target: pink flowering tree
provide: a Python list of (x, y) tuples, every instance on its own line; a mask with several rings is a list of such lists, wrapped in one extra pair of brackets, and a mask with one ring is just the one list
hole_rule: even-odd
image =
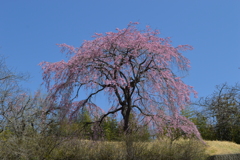
[[(130, 115), (135, 114), (143, 121), (153, 125), (157, 131), (171, 133), (173, 129), (180, 129), (184, 134), (200, 136), (194, 124), (189, 121), (184, 117), (180, 116), (179, 111), (190, 102), (190, 93), (196, 94), (192, 87), (185, 84), (178, 75), (173, 72), (180, 71), (188, 71), (190, 61), (181, 54), (180, 51), (192, 50), (192, 47), (188, 45), (182, 45), (173, 47), (169, 38), (159, 38), (159, 30), (152, 30), (148, 25), (144, 31), (136, 28), (137, 23), (130, 23), (126, 29), (116, 29), (116, 32), (109, 32), (102, 34), (95, 33), (94, 40), (86, 41), (78, 48), (64, 44), (58, 44), (66, 54), (69, 60), (52, 63), (46, 62), (41, 63), (43, 70), (43, 79), (50, 93), (49, 100), (59, 103), (65, 114), (72, 116), (81, 108), (86, 107), (98, 118), (97, 122), (101, 123), (108, 115), (120, 112), (122, 116), (123, 130), (127, 134), (130, 130)], [(102, 111), (99, 107), (91, 102), (91, 98), (98, 95), (101, 92), (105, 92), (112, 107), (106, 112)], [(88, 90), (88, 97), (77, 102), (79, 93), (82, 88)]]

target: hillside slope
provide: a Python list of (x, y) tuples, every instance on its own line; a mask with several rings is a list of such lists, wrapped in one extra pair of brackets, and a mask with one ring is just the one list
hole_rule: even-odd
[(206, 154), (212, 155), (229, 154), (233, 154), (240, 153), (240, 145), (233, 142), (225, 141), (205, 141), (208, 146), (206, 152), (208, 153)]

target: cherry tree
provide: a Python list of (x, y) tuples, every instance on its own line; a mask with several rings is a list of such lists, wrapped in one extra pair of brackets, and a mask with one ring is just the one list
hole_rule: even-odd
[[(64, 111), (72, 116), (80, 109), (87, 106), (91, 112), (98, 116), (97, 122), (101, 123), (108, 115), (120, 112), (123, 119), (123, 131), (127, 134), (130, 130), (129, 124), (131, 113), (136, 115), (149, 124), (155, 124), (155, 128), (162, 133), (167, 126), (169, 133), (173, 129), (180, 129), (186, 134), (200, 137), (195, 125), (183, 117), (178, 112), (190, 103), (190, 97), (191, 93), (196, 94), (192, 87), (183, 82), (177, 71), (187, 71), (190, 67), (190, 63), (188, 59), (182, 55), (181, 51), (191, 50), (193, 48), (188, 45), (181, 45), (173, 47), (169, 38), (159, 38), (159, 30), (153, 30), (148, 26), (143, 30), (137, 30), (137, 23), (129, 23), (128, 27), (124, 29), (116, 29), (116, 32), (107, 32), (104, 34), (95, 33), (94, 40), (84, 41), (80, 47), (75, 47), (65, 44), (58, 44), (67, 55), (68, 61), (63, 60), (55, 63), (43, 62), (40, 64), (43, 69), (43, 79), (50, 94), (49, 100), (55, 102), (59, 102), (60, 106)], [(105, 95), (109, 98), (109, 102), (113, 106), (106, 112), (102, 111), (99, 107), (90, 101), (101, 92), (105, 92)], [(88, 91), (88, 96), (82, 100), (78, 101), (79, 97), (79, 93), (82, 88)]]

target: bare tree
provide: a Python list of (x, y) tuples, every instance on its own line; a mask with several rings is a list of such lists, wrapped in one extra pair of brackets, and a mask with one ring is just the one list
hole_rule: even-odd
[(210, 123), (214, 130), (216, 139), (220, 140), (224, 140), (233, 141), (240, 143), (240, 137), (239, 139), (240, 131), (240, 88), (239, 84), (234, 85), (236, 86), (230, 86), (226, 83), (216, 86), (216, 90), (212, 95), (205, 98), (200, 99), (199, 103), (197, 104), (203, 107), (203, 114), (207, 119), (208, 117), (208, 123)]
[(38, 159), (42, 159), (48, 155), (56, 146), (62, 142), (60, 138), (55, 136), (52, 132), (52, 126), (59, 124), (56, 117), (56, 107), (49, 104), (44, 96), (39, 91), (32, 95), (27, 93), (21, 88), (19, 84), (22, 80), (26, 80), (27, 78), (26, 74), (16, 74), (10, 69), (6, 65), (3, 58), (0, 61), (0, 159), (19, 159), (20, 156), (24, 159), (27, 159), (35, 157)]
[(22, 91), (19, 86), (19, 81), (21, 80), (25, 80), (27, 79), (27, 75), (25, 74), (16, 74), (10, 69), (6, 66), (5, 60), (3, 56), (1, 56), (0, 63), (0, 121), (0, 131), (3, 131), (6, 124), (5, 124), (7, 120), (5, 116), (7, 116), (9, 108), (9, 104), (12, 103), (13, 105), (13, 99)]

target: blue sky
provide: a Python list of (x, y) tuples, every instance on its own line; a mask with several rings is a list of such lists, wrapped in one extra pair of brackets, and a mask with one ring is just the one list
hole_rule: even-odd
[[(194, 49), (183, 54), (190, 59), (192, 67), (188, 75), (184, 80), (187, 84), (194, 86), (195, 90), (199, 93), (199, 97), (203, 97), (212, 93), (216, 85), (226, 82), (232, 85), (240, 81), (240, 0), (134, 0), (43, 0), (39, 1), (25, 0), (2, 0), (0, 7), (0, 54), (8, 58), (6, 60), (8, 66), (14, 69), (18, 72), (28, 72), (32, 78), (24, 86), (29, 88), (32, 92), (38, 89), (42, 81), (42, 72), (39, 63), (43, 61), (55, 62), (64, 59), (64, 55), (60, 53), (60, 49), (54, 44), (63, 43), (76, 46), (80, 46), (83, 40), (90, 40), (92, 35), (96, 32), (100, 33), (113, 31), (117, 28), (125, 28), (130, 21), (135, 22), (140, 22), (139, 29), (144, 29), (146, 25), (150, 25), (154, 29), (159, 29), (161, 33), (160, 37), (171, 37), (174, 46), (181, 44), (193, 45)], [(106, 99), (103, 98), (96, 101), (101, 106), (107, 106)]]

